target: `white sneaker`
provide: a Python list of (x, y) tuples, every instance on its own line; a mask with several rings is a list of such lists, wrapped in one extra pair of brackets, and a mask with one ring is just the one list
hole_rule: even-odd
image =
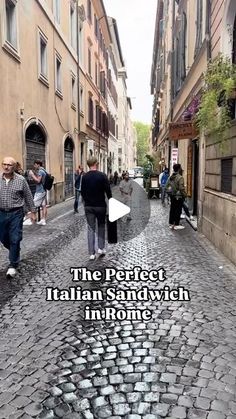
[(89, 259), (91, 260), (95, 260), (96, 259), (96, 255), (95, 254), (91, 254), (93, 255), (90, 255)]
[(180, 230), (185, 229), (185, 227), (181, 225), (176, 225), (178, 226), (174, 226), (174, 230)]
[(23, 223), (24, 227), (26, 225), (32, 225), (33, 224), (30, 218), (26, 219), (25, 220)]
[(42, 225), (45, 226), (46, 224), (46, 220), (42, 218), (39, 222), (37, 222), (38, 225)]
[(181, 214), (180, 218), (183, 219), (185, 219), (186, 218), (184, 214)]
[(17, 272), (15, 268), (9, 267), (11, 268), (8, 268), (6, 275), (6, 276), (10, 278), (14, 278)]
[(101, 255), (102, 255), (106, 254), (106, 250), (104, 249), (99, 249), (99, 247), (97, 253)]

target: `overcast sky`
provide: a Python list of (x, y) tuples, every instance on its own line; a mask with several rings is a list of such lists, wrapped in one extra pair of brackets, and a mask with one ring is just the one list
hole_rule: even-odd
[(137, 120), (146, 123), (151, 124), (152, 114), (152, 97), (150, 93), (150, 81), (155, 20), (157, 4), (157, 0), (103, 0), (106, 9), (107, 15), (116, 19), (117, 23), (122, 51), (126, 66), (128, 79), (127, 82), (128, 94), (131, 98), (132, 106), (132, 120)]

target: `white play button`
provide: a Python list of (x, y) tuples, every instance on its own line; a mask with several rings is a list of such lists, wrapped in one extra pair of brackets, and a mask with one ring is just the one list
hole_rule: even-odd
[(130, 207), (113, 198), (110, 198), (109, 201), (109, 221), (112, 222), (113, 222), (122, 217), (130, 213)]

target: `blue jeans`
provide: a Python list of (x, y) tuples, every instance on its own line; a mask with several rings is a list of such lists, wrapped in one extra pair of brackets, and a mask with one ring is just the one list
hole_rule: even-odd
[(104, 249), (105, 245), (105, 226), (106, 208), (104, 207), (97, 207), (85, 206), (85, 215), (87, 220), (88, 228), (88, 246), (89, 254), (91, 255), (95, 254), (95, 241), (96, 225), (96, 221), (97, 221), (98, 243), (98, 248), (103, 249)]
[(0, 240), (4, 247), (9, 250), (9, 254), (10, 266), (17, 269), (20, 259), (20, 243), (22, 239), (23, 222), (24, 214), (23, 208), (21, 208), (11, 212), (5, 212), (0, 210)]

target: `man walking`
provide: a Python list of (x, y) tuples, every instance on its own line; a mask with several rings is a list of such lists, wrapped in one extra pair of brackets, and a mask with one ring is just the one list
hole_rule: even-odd
[[(34, 162), (34, 168), (35, 172), (31, 170), (29, 170), (29, 175), (33, 180), (36, 184), (36, 190), (34, 196), (34, 204), (36, 208), (42, 207), (41, 220), (36, 224), (46, 226), (47, 210), (46, 191), (43, 185), (46, 174), (46, 170), (43, 168), (43, 164), (41, 160), (37, 159)], [(32, 223), (26, 221), (24, 223), (25, 225), (30, 224)]]
[(166, 190), (170, 197), (171, 201), (169, 219), (169, 227), (175, 230), (180, 230), (186, 227), (179, 225), (182, 208), (184, 200), (186, 196), (186, 193), (184, 185), (184, 177), (179, 173), (182, 173), (182, 169), (180, 164), (173, 164), (173, 173), (168, 180), (166, 184)]
[(78, 213), (78, 207), (81, 190), (82, 181), (83, 173), (84, 175), (83, 167), (79, 166), (75, 174), (75, 194), (74, 209), (74, 213)]
[(166, 188), (166, 184), (169, 177), (169, 172), (168, 168), (165, 168), (163, 172), (161, 173), (159, 177), (159, 181), (161, 188), (161, 201), (163, 205), (164, 206), (165, 206)]
[[(124, 178), (120, 183), (119, 187), (122, 197), (122, 199), (123, 203), (131, 208), (131, 197), (133, 190), (132, 182), (129, 178), (129, 176), (128, 172), (126, 172)], [(130, 212), (127, 217), (127, 220), (131, 220), (131, 217)]]
[(20, 260), (20, 243), (22, 239), (22, 235), (24, 211), (24, 204), (31, 212), (31, 220), (34, 222), (36, 218), (33, 198), (27, 182), (24, 177), (16, 173), (15, 174), (16, 161), (11, 157), (5, 157), (2, 163), (3, 171), (0, 175), (0, 241), (9, 251), (9, 257), (10, 263), (6, 276), (12, 278), (16, 275), (18, 265)]
[(108, 199), (112, 197), (110, 186), (107, 176), (103, 173), (97, 170), (98, 166), (98, 162), (95, 157), (91, 157), (87, 162), (90, 171), (83, 175), (83, 179), (81, 187), (81, 194), (84, 201), (85, 213), (88, 225), (88, 248), (90, 256), (90, 260), (94, 260), (96, 258), (95, 251), (95, 238), (96, 224), (97, 222), (98, 234), (98, 254), (104, 255), (106, 253), (105, 246), (105, 228), (106, 206), (105, 195)]

